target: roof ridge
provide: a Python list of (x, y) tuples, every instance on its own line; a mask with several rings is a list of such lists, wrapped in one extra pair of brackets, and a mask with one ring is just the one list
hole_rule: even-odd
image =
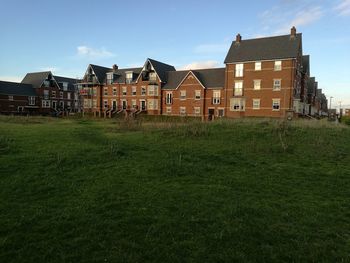
[[(266, 39), (279, 38), (284, 37), (291, 36), (290, 34), (286, 34), (284, 35), (272, 36), (262, 37), (250, 38), (246, 39), (242, 39), (241, 42), (247, 41), (258, 40)], [(302, 35), (302, 33), (297, 33), (296, 36), (298, 36)], [(231, 42), (235, 43), (236, 41), (234, 40)]]

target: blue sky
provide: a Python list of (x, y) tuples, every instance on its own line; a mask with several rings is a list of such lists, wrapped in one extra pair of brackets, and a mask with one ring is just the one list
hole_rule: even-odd
[(178, 69), (223, 66), (223, 62), (231, 42), (239, 31), (244, 39), (283, 34), (289, 34), (291, 26), (296, 25), (298, 32), (303, 32), (303, 44), (304, 54), (311, 54), (311, 71), (328, 97), (333, 96), (333, 106), (339, 102), (350, 107), (350, 0), (291, 0), (237, 1), (227, 0), (205, 1), (184, 0), (174, 1), (116, 1), (102, 0), (98, 1), (62, 0), (0, 0), (1, 7), (0, 26), (0, 80), (21, 80), (26, 73), (51, 69), (55, 74), (73, 77), (82, 77), (88, 64), (93, 63), (110, 67), (114, 64), (124, 67), (142, 66), (147, 56), (173, 65)]

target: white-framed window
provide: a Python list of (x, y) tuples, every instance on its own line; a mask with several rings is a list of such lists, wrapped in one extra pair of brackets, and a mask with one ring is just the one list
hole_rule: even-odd
[(56, 98), (56, 91), (51, 91), (51, 96), (52, 98)]
[(96, 96), (97, 94), (97, 88), (95, 87), (93, 87), (92, 91), (92, 95)]
[(141, 88), (141, 94), (142, 96), (146, 96), (146, 88), (147, 87), (143, 86)]
[(67, 107), (71, 107), (71, 102), (69, 100), (67, 103)]
[(254, 80), (254, 90), (260, 90), (261, 88), (261, 80)]
[(29, 99), (29, 105), (35, 105), (35, 97), (33, 96), (29, 96), (28, 101)]
[(117, 88), (115, 87), (113, 87), (113, 96), (117, 96)]
[(217, 90), (215, 91), (213, 91), (213, 95), (212, 104), (216, 104), (216, 105), (220, 104), (221, 100), (221, 91)]
[(180, 93), (180, 100), (186, 100), (186, 90), (181, 90)]
[(261, 61), (257, 61), (256, 63), (255, 61), (255, 71), (261, 71), (262, 67), (262, 62)]
[(104, 100), (104, 108), (107, 109), (108, 107), (108, 100)]
[(104, 96), (108, 96), (108, 88), (106, 86), (104, 89)]
[(157, 76), (155, 72), (150, 72), (149, 75), (149, 80), (154, 82), (155, 81), (157, 80), (156, 76)]
[(63, 109), (64, 109), (64, 101), (60, 101), (59, 104), (60, 104), (60, 108)]
[(200, 100), (201, 98), (201, 90), (196, 90), (195, 93), (195, 100)]
[(194, 107), (194, 115), (199, 116), (201, 113), (201, 108), (199, 107)]
[[(94, 99), (93, 98), (92, 103), (93, 108), (96, 108), (97, 106), (97, 101), (98, 100)], [(91, 101), (91, 100), (90, 99), (90, 101)], [(90, 104), (91, 104), (91, 103), (90, 102)]]
[(242, 64), (236, 64), (235, 67), (235, 77), (243, 77), (244, 68), (244, 64), (240, 63)]
[(186, 107), (180, 107), (180, 115), (182, 116), (186, 115)]
[(50, 108), (50, 101), (48, 100), (42, 100), (42, 108)]
[(126, 72), (126, 83), (130, 84), (132, 81), (133, 76), (133, 72)]
[(274, 66), (274, 70), (277, 71), (281, 71), (282, 69), (282, 61), (275, 61)]
[(220, 117), (224, 117), (224, 109), (218, 109), (218, 116)]
[(137, 101), (138, 100), (134, 99), (132, 101), (132, 106), (133, 108), (137, 108)]
[(149, 85), (148, 88), (148, 96), (158, 96), (158, 86), (153, 85)]
[(122, 87), (122, 95), (125, 96), (127, 95), (127, 87)]
[(136, 96), (136, 91), (137, 87), (135, 86), (133, 86), (132, 89), (132, 96)]
[(260, 99), (253, 99), (253, 109), (258, 110), (256, 109), (260, 109)]
[(166, 114), (170, 115), (172, 112), (172, 107), (166, 107)]
[(68, 89), (68, 83), (67, 82), (63, 82), (62, 84), (64, 92), (65, 91), (69, 90)]
[(44, 98), (45, 100), (49, 99), (49, 90), (44, 90)]
[(63, 99), (63, 92), (61, 90), (60, 95), (60, 99)]
[(245, 111), (245, 101), (244, 99), (236, 98), (232, 98), (230, 101), (230, 107), (231, 111)]
[(107, 85), (109, 85), (113, 83), (114, 78), (114, 74), (112, 73), (107, 73)]
[(9, 101), (13, 101), (14, 99), (12, 95), (9, 95), (8, 98)]
[(67, 92), (67, 99), (70, 100), (71, 100), (71, 93), (69, 92)]
[(234, 92), (234, 96), (242, 96), (243, 94), (243, 81), (235, 81)]
[(167, 92), (166, 95), (166, 104), (170, 105), (171, 104), (173, 103), (173, 96), (172, 92)]
[(157, 110), (158, 108), (158, 100), (154, 99), (148, 99), (148, 107), (146, 107), (150, 110)]
[(273, 89), (274, 91), (278, 91), (281, 90), (281, 79), (274, 79), (273, 82)]
[(272, 102), (272, 110), (275, 111), (280, 111), (280, 99), (273, 99)]

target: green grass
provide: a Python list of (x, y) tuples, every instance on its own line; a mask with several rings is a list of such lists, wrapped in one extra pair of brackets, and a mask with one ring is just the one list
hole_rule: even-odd
[(178, 119), (174, 122), (161, 118), (125, 122), (116, 120), (69, 119), (0, 117), (0, 262), (282, 262), (350, 262), (350, 128), (316, 121), (287, 123), (274, 120), (251, 120), (221, 121), (205, 124), (192, 120)]

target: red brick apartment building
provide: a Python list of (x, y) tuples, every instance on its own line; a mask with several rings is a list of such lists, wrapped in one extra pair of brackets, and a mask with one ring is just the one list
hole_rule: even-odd
[(24, 78), (21, 83), (8, 82), (0, 81), (0, 112), (7, 114), (29, 114), (56, 115), (72, 112), (76, 112), (80, 109), (79, 94), (76, 88), (77, 80), (58, 76), (54, 76), (51, 72), (38, 72), (36, 73), (28, 73)]
[(125, 111), (138, 113), (142, 112), (153, 115), (194, 116), (209, 119), (226, 116), (231, 118), (246, 117), (274, 117), (281, 118), (306, 115), (319, 116), (326, 114), (327, 110), (327, 100), (321, 90), (317, 89), (317, 83), (314, 78), (310, 78), (310, 56), (303, 56), (302, 43), (302, 35), (293, 27), (289, 35), (243, 40), (239, 33), (231, 45), (225, 60), (225, 68), (219, 68), (196, 70), (176, 71), (174, 67), (152, 59), (147, 59), (143, 67), (128, 69), (120, 69), (115, 65), (111, 68), (89, 65), (79, 89), (83, 99), (83, 111), (112, 116)]
[[(67, 111), (90, 113), (100, 116), (114, 116), (128, 113), (139, 114), (179, 116), (191, 116), (209, 120), (219, 117), (237, 118), (242, 117), (270, 117), (283, 118), (295, 116), (321, 116), (327, 113), (327, 101), (314, 77), (310, 77), (310, 56), (303, 55), (302, 44), (302, 35), (293, 27), (289, 35), (244, 40), (239, 33), (232, 43), (224, 62), (225, 67), (219, 68), (176, 71), (174, 66), (151, 59), (147, 59), (142, 67), (121, 69), (116, 64), (110, 68), (89, 64), (82, 80), (78, 83), (73, 79), (54, 76), (49, 72), (29, 73), (18, 86), (28, 84), (35, 90), (38, 112), (45, 113)], [(7, 102), (1, 105), (1, 111), (8, 111)], [(5, 100), (10, 95), (3, 91)]]

